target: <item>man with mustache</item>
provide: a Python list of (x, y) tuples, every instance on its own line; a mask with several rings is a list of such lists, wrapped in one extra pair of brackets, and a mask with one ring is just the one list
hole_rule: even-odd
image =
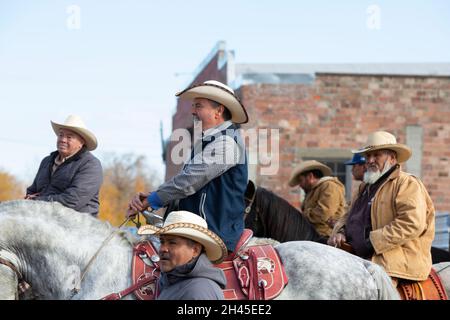
[(364, 154), (367, 162), (367, 171), (364, 176), (364, 182), (360, 187), (358, 196), (347, 214), (328, 240), (328, 244), (338, 247), (346, 247), (355, 254), (363, 258), (370, 259), (383, 267), (393, 280), (394, 285), (398, 285), (398, 281), (402, 279), (417, 281), (425, 280), (431, 272), (432, 261), (430, 252), (435, 229), (435, 209), (429, 194), (420, 179), (401, 170), (400, 163), (406, 162), (412, 155), (411, 149), (405, 145), (397, 143), (395, 136), (385, 131), (377, 131), (369, 135), (366, 147), (351, 152)]
[(96, 216), (99, 210), (99, 192), (103, 179), (103, 170), (100, 162), (90, 151), (96, 149), (97, 145), (97, 140), (94, 134), (88, 130), (80, 117), (76, 115), (70, 115), (63, 124), (58, 123), (51, 121), (52, 127), (57, 137), (57, 150), (53, 152), (42, 160), (35, 178), (31, 186), (27, 188), (25, 199), (47, 201), (55, 201), (75, 210), (80, 212), (84, 212)]
[(216, 234), (209, 230), (206, 221), (196, 214), (186, 211), (172, 211), (167, 217), (161, 228), (150, 225), (142, 226), (137, 233), (141, 235), (157, 235), (160, 239), (159, 255), (160, 259), (159, 263), (161, 274), (157, 288), (157, 300), (211, 300), (224, 299), (223, 290), (227, 284), (224, 272), (219, 268), (214, 267), (212, 263), (220, 263), (227, 254), (227, 249), (224, 243)]
[(244, 229), (244, 214), (245, 204), (244, 197), (247, 185), (248, 176), (247, 159), (243, 141), (237, 125), (248, 122), (248, 117), (245, 109), (232, 89), (224, 84), (212, 79), (201, 84), (193, 86), (177, 94), (182, 99), (192, 102), (192, 113), (194, 120), (194, 126), (200, 126), (201, 138), (194, 142), (190, 157), (177, 175), (157, 188), (157, 190), (149, 193), (140, 192), (130, 201), (127, 215), (131, 216), (150, 207), (155, 210), (179, 200), (178, 210), (186, 210), (197, 214), (207, 221), (209, 228), (223, 239), (229, 251), (233, 251)]

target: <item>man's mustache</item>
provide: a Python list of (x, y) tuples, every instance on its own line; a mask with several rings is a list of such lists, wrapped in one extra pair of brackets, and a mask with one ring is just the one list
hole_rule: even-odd
[(159, 254), (160, 259), (163, 260), (170, 260), (170, 254), (164, 253), (163, 254)]

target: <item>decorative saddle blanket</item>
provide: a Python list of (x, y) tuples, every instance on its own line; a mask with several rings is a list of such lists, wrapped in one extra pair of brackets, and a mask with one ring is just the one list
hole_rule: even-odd
[(397, 289), (403, 301), (404, 300), (448, 300), (446, 292), (441, 282), (439, 277), (434, 269), (431, 269), (431, 272), (427, 279), (423, 281), (418, 281), (400, 280)]
[[(288, 281), (284, 268), (278, 255), (274, 248), (270, 245), (261, 245), (245, 248), (253, 233), (251, 230), (246, 229), (240, 239), (235, 251), (223, 262), (214, 266), (224, 270), (227, 281), (226, 287), (223, 291), (226, 300), (269, 300), (275, 298), (282, 292)], [(133, 292), (138, 299), (145, 300), (152, 300), (156, 298), (158, 294), (158, 281), (160, 274), (157, 252), (150, 241), (146, 240), (141, 242), (136, 245), (133, 251), (132, 270), (132, 286), (118, 293), (111, 294), (103, 298), (105, 300), (113, 300), (120, 299), (124, 296)]]

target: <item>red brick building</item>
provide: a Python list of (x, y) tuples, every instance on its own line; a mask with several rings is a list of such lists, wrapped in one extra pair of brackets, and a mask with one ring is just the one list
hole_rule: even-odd
[[(249, 114), (250, 122), (242, 127), (246, 129), (279, 129), (279, 152), (273, 156), (279, 156), (279, 169), (275, 175), (261, 175), (262, 164), (250, 165), (250, 177), (259, 185), (272, 190), (292, 203), (297, 208), (300, 204), (300, 190), (287, 187), (287, 182), (293, 169), (302, 160), (315, 159), (327, 163), (345, 184), (349, 195), (352, 187), (351, 169), (342, 164), (352, 156), (350, 150), (364, 145), (369, 131), (384, 130), (394, 133), (400, 143), (405, 143), (413, 149), (413, 156), (404, 166), (405, 170), (421, 177), (428, 189), (437, 210), (441, 212), (450, 210), (450, 64), (237, 64), (234, 60), (234, 53), (226, 49), (224, 41), (219, 43), (200, 66), (191, 83), (198, 83), (212, 79), (226, 83), (232, 87), (241, 99)], [(192, 127), (189, 104), (179, 101), (173, 119), (173, 129)], [(166, 180), (180, 169), (167, 158)], [(173, 145), (169, 144), (166, 154), (170, 154)], [(258, 141), (258, 147), (267, 141)]]

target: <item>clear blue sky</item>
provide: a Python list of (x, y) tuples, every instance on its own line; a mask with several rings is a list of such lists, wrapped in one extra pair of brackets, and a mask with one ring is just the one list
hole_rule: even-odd
[[(228, 1), (80, 0), (67, 1), (43, 0), (0, 0), (0, 166), (28, 183), (34, 176), (41, 159), (55, 149), (55, 137), (50, 125), (50, 120), (62, 122), (68, 114), (80, 114), (99, 140), (99, 147), (95, 152), (102, 160), (107, 152), (144, 154), (163, 179), (164, 167), (161, 158), (159, 123), (163, 121), (166, 138), (170, 134), (172, 117), (176, 103), (174, 94), (185, 86), (191, 78), (191, 74), (219, 40), (226, 41), (228, 49), (235, 50), (237, 63), (322, 63), (395, 62), (450, 62), (450, 1), (437, 1), (306, 1), (266, 0)], [(379, 29), (369, 28), (367, 8), (376, 4), (380, 10)], [(70, 4), (80, 7), (80, 29), (71, 29), (68, 24), (74, 12), (66, 12)]]

